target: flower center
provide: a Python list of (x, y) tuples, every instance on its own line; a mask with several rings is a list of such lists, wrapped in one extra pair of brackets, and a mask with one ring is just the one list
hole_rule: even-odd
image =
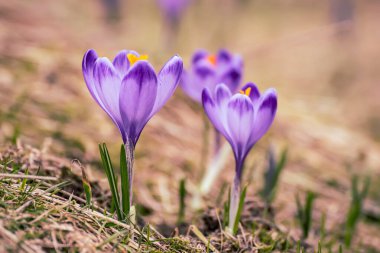
[(206, 59), (207, 59), (208, 62), (215, 66), (216, 64), (216, 56), (212, 54), (211, 54), (209, 55), (208, 55)]
[(131, 66), (135, 64), (138, 61), (142, 60), (146, 60), (148, 59), (148, 55), (145, 54), (137, 56), (134, 54), (131, 53), (127, 54), (127, 57), (129, 61)]
[(240, 90), (239, 93), (244, 95), (249, 96), (251, 92), (251, 87), (249, 87), (244, 90)]

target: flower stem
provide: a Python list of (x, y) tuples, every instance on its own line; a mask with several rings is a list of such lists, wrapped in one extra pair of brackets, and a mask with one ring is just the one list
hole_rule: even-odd
[(166, 16), (165, 19), (164, 27), (166, 35), (164, 39), (165, 45), (164, 43), (165, 48), (163, 48), (167, 51), (170, 51), (176, 48), (177, 40), (176, 40), (179, 30), (180, 26), (179, 28), (180, 21), (179, 18)]
[(221, 134), (215, 127), (214, 130), (214, 156), (217, 156), (220, 152), (222, 141)]
[(206, 169), (206, 163), (208, 155), (209, 137), (209, 122), (207, 117), (205, 113), (203, 113), (203, 121), (204, 125), (202, 139), (201, 160), (200, 158), (200, 167), (202, 171), (202, 174), (204, 174)]
[(235, 223), (238, 209), (240, 196), (241, 190), (240, 183), (240, 179), (236, 173), (231, 189), (230, 196), (229, 215), (229, 221), (228, 228), (231, 233), (233, 233)]
[(132, 199), (133, 169), (133, 164), (134, 150), (133, 146), (127, 142), (121, 146), (120, 157), (120, 163), (121, 185), (121, 195), (122, 211), (125, 217), (130, 218), (131, 215)]
[(228, 233), (229, 231), (232, 235), (236, 234), (238, 230), (238, 226), (244, 203), (246, 192), (247, 187), (244, 187), (243, 191), (241, 191), (241, 178), (243, 170), (245, 157), (236, 160), (236, 171), (230, 194), (229, 216)]
[(216, 179), (219, 175), (223, 169), (225, 164), (226, 164), (228, 155), (230, 150), (229, 144), (225, 143), (219, 150), (218, 153), (216, 153), (211, 162), (208, 166), (202, 180), (200, 184), (200, 191), (202, 195), (204, 195), (208, 194), (210, 190)]
[(133, 175), (134, 157), (134, 152), (135, 148), (133, 144), (130, 142), (128, 142), (126, 146), (126, 151), (125, 149), (127, 160), (128, 170), (129, 188), (129, 205), (132, 206), (132, 201), (133, 193), (132, 189), (133, 183)]

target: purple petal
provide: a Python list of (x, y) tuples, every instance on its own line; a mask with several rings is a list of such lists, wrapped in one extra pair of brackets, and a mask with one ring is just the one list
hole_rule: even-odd
[(238, 55), (235, 55), (232, 61), (233, 65), (235, 68), (240, 70), (241, 73), (242, 71), (244, 66), (242, 57)]
[(82, 65), (82, 70), (85, 82), (90, 93), (95, 100), (96, 101), (100, 104), (99, 98), (96, 91), (93, 76), (93, 71), (95, 63), (98, 57), (95, 51), (96, 50), (90, 49), (85, 54), (83, 58)]
[(240, 84), (242, 75), (241, 74), (240, 70), (233, 68), (227, 71), (221, 76), (220, 81), (226, 84), (230, 89), (233, 92), (237, 91), (238, 88)]
[(268, 89), (263, 95), (257, 103), (255, 110), (255, 122), (251, 137), (250, 136), (250, 141), (252, 145), (258, 141), (269, 129), (274, 119), (277, 109), (277, 92), (273, 89)]
[(107, 58), (103, 57), (97, 59), (95, 63), (94, 70), (95, 89), (101, 102), (103, 108), (111, 117), (118, 125), (121, 121), (120, 120), (120, 113), (118, 104), (118, 100), (120, 89), (121, 80), (111, 62)]
[(220, 63), (229, 63), (232, 59), (233, 56), (226, 50), (224, 49), (220, 49), (217, 55), (217, 62)]
[(95, 62), (98, 57), (95, 50), (91, 49), (85, 53), (85, 54), (83, 58), (82, 65), (82, 69), (85, 75), (87, 75), (91, 74), (92, 77), (92, 72)]
[(210, 77), (215, 75), (215, 71), (213, 67), (212, 67), (210, 63), (203, 61), (203, 62), (194, 67), (194, 72), (199, 78), (203, 79), (210, 78)]
[(132, 54), (138, 57), (141, 55), (136, 51), (132, 50), (128, 50), (128, 53), (126, 54)]
[(256, 102), (260, 97), (260, 93), (258, 88), (254, 83), (250, 82), (243, 86), (241, 90), (244, 91), (245, 91), (249, 88), (251, 89), (250, 92), (249, 96), (252, 102)]
[(128, 62), (127, 54), (130, 53), (130, 52), (126, 50), (121, 50), (116, 56), (113, 61), (113, 64), (119, 75), (121, 79), (126, 75), (129, 69), (130, 65), (129, 60)]
[(161, 8), (168, 17), (171, 18), (177, 19), (187, 7), (190, 1), (188, 0), (158, 0), (158, 3)]
[(227, 121), (229, 129), (229, 133), (233, 142), (233, 147), (236, 158), (241, 159), (245, 156), (248, 151), (247, 148), (250, 136), (253, 128), (254, 118), (254, 109), (253, 105), (251, 101), (247, 96), (240, 94), (235, 94), (230, 100), (228, 104), (227, 111)]
[(166, 102), (173, 94), (179, 82), (183, 69), (183, 62), (180, 56), (174, 56), (169, 60), (161, 70), (158, 75), (158, 81), (157, 96), (150, 118), (155, 113), (162, 108), (162, 107)]
[(205, 61), (202, 61), (196, 65), (190, 72), (185, 72), (182, 77), (181, 86), (184, 91), (194, 100), (200, 104), (202, 100), (202, 92), (204, 88), (208, 88), (213, 91), (217, 83), (216, 81), (215, 70), (211, 66), (211, 64)]
[(121, 121), (120, 112), (118, 104), (118, 99), (120, 91), (120, 87), (121, 81), (118, 75), (111, 62), (106, 58), (98, 58), (95, 63), (93, 71), (94, 84), (95, 88), (94, 90), (96, 95), (98, 99), (97, 102), (102, 108), (109, 116), (117, 126), (122, 136), (123, 140), (125, 140), (125, 137)]
[(232, 95), (228, 87), (224, 84), (218, 84), (215, 89), (214, 94), (215, 102), (217, 106), (215, 114), (217, 114), (221, 123), (223, 130), (224, 131), (218, 131), (220, 132), (224, 135), (226, 139), (230, 141), (231, 140), (230, 136), (227, 131), (228, 127), (227, 120), (227, 109), (228, 103)]
[(198, 50), (193, 54), (192, 60), (192, 64), (195, 64), (200, 60), (204, 59), (208, 54), (208, 52), (206, 50), (202, 49)]
[(135, 145), (143, 128), (147, 122), (152, 111), (157, 95), (157, 78), (153, 68), (147, 61), (138, 61), (130, 70), (123, 80), (121, 85), (122, 85), (119, 102), (123, 124), (126, 135), (133, 143)]
[(180, 85), (183, 91), (191, 98), (199, 103), (201, 103), (201, 95), (203, 87), (201, 85), (197, 85), (197, 83), (195, 80), (195, 76), (191, 73), (188, 72), (184, 69), (181, 76)]
[(229, 88), (224, 84), (218, 84), (215, 89), (215, 98), (216, 102), (221, 110), (225, 111), (227, 107), (228, 102), (231, 97), (232, 96)]
[(207, 88), (203, 90), (202, 95), (202, 101), (205, 112), (209, 119), (216, 129), (220, 132), (227, 138), (229, 137), (226, 130), (226, 126), (224, 125), (223, 124), (223, 117), (227, 116), (220, 113), (220, 109), (213, 99), (211, 95), (209, 90)]

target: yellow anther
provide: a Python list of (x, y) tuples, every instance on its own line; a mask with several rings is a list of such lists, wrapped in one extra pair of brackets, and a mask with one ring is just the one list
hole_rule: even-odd
[(127, 57), (130, 63), (130, 65), (134, 65), (137, 61), (142, 60), (146, 60), (148, 59), (148, 55), (144, 54), (144, 55), (137, 56), (134, 54), (130, 53), (126, 55), (128, 56)]
[(248, 87), (245, 91), (245, 95), (250, 96), (251, 91), (251, 87)]
[(207, 59), (212, 65), (216, 65), (216, 56), (214, 55), (209, 55), (208, 54)]
[(244, 90), (240, 90), (239, 93), (243, 95), (250, 96), (251, 91), (251, 87), (248, 87), (248, 88)]

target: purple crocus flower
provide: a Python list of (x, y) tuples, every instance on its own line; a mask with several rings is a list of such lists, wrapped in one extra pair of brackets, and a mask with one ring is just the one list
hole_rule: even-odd
[(231, 92), (236, 92), (240, 84), (243, 70), (243, 62), (241, 57), (237, 55), (233, 55), (226, 50), (222, 49), (216, 55), (210, 54), (204, 50), (199, 50), (194, 53), (191, 66), (187, 71), (183, 71), (181, 82), (181, 86), (185, 93), (194, 100), (200, 104), (202, 101), (202, 92), (204, 88), (208, 88), (210, 90), (214, 90), (217, 84), (222, 83), (226, 84)]
[(151, 117), (164, 105), (174, 92), (176, 88), (183, 69), (183, 64), (182, 59), (178, 56), (172, 57), (164, 66), (157, 75), (152, 66), (147, 60), (147, 56), (138, 54), (137, 52), (125, 50), (119, 52), (112, 62), (108, 59), (104, 57), (98, 57), (95, 51), (91, 49), (87, 51), (84, 56), (82, 66), (84, 78), (87, 86), (92, 96), (99, 105), (110, 117), (117, 126), (122, 136), (124, 144), (131, 144), (134, 148), (138, 140), (142, 130)]
[(231, 188), (229, 229), (232, 229), (235, 222), (239, 199), (241, 179), (245, 158), (255, 144), (269, 129), (274, 119), (277, 108), (277, 92), (273, 89), (268, 89), (265, 93), (261, 95), (256, 85), (252, 83), (247, 83), (238, 94), (232, 95), (230, 89), (225, 84), (220, 84), (211, 92), (207, 87), (202, 94), (202, 100), (205, 112), (214, 126), (227, 140), (230, 144), (234, 153), (236, 165), (235, 176), (232, 189)]
[(168, 22), (178, 22), (179, 19), (182, 14), (189, 4), (191, 0), (157, 0), (157, 2), (159, 6), (164, 13), (165, 17), (170, 21)]
[(125, 146), (128, 168), (129, 205), (131, 206), (132, 200), (132, 187), (134, 154), (134, 150), (142, 130), (151, 117), (161, 109), (161, 108), (172, 95), (177, 87), (183, 68), (183, 64), (182, 59), (178, 56), (172, 57), (164, 66), (157, 75), (152, 66), (147, 60), (147, 56), (138, 54), (137, 52), (124, 50), (119, 52), (112, 62), (108, 59), (104, 57), (98, 57), (94, 50), (88, 50), (84, 56), (82, 64), (83, 75), (87, 86), (93, 98), (99, 105), (109, 116), (117, 126), (122, 136), (123, 142)]

